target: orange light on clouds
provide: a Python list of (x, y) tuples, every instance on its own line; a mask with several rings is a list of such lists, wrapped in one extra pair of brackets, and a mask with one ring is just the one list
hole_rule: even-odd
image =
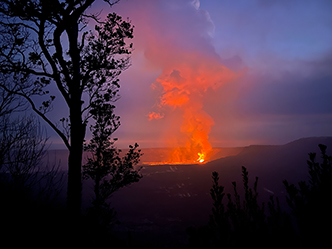
[(149, 121), (150, 121), (154, 119), (160, 119), (164, 117), (165, 116), (159, 113), (154, 112), (150, 112), (148, 115), (148, 117)]
[[(168, 132), (165, 136), (170, 147), (175, 147), (171, 152), (168, 159), (167, 164), (183, 164), (202, 163), (207, 161), (212, 149), (209, 139), (209, 135), (211, 128), (214, 124), (213, 118), (203, 110), (203, 98), (206, 93), (208, 88), (216, 89), (229, 82), (237, 78), (237, 74), (224, 66), (215, 59), (193, 53), (191, 54), (184, 54), (180, 62), (166, 63), (167, 65), (159, 76), (153, 84), (151, 88), (156, 89), (158, 85), (162, 87), (162, 91), (158, 105), (158, 111), (167, 111), (167, 106), (169, 111), (173, 111), (176, 109), (180, 109), (182, 113), (182, 124), (179, 128), (183, 136), (175, 138), (172, 131)], [(149, 120), (158, 119), (161, 117), (167, 118), (166, 115), (153, 112), (155, 114), (149, 116)]]
[(159, 1), (147, 0), (145, 4), (138, 4), (129, 11), (127, 7), (124, 12), (132, 19), (135, 27), (135, 53), (141, 55), (144, 60), (140, 60), (141, 72), (149, 71), (157, 75), (150, 88), (158, 95), (157, 102), (147, 116), (150, 121), (159, 120), (154, 124), (161, 125), (160, 131), (163, 135), (166, 147), (172, 148), (168, 158), (163, 164), (182, 164), (203, 163), (209, 160), (212, 150), (209, 140), (209, 134), (214, 123), (213, 119), (204, 109), (204, 100), (209, 89), (215, 90), (238, 78), (239, 74), (224, 66), (211, 41), (214, 24), (208, 12), (200, 8), (199, 4), (189, 1)]

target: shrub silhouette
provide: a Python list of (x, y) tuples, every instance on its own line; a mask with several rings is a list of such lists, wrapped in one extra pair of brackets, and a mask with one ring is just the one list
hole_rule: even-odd
[[(200, 246), (195, 248), (206, 248), (207, 243), (212, 248), (240, 248), (252, 246), (259, 248), (277, 248), (284, 244), (292, 245), (296, 240), (296, 235), (294, 231), (291, 227), (291, 223), (288, 215), (282, 212), (280, 208), (279, 201), (272, 196), (267, 204), (268, 211), (264, 202), (259, 205), (257, 188), (258, 184), (258, 177), (255, 178), (253, 188), (249, 187), (249, 175), (246, 168), (242, 166), (242, 174), (244, 193), (243, 201), (238, 191), (236, 182), (232, 182), (234, 195), (223, 193), (224, 187), (219, 185), (219, 176), (217, 172), (212, 172), (213, 185), (210, 192), (213, 202), (212, 214), (208, 225), (204, 229), (200, 228), (199, 231), (206, 231), (201, 242)], [(223, 199), (227, 195), (227, 204), (223, 205)], [(200, 232), (196, 232), (196, 236), (200, 237)], [(270, 241), (275, 241), (272, 245)], [(205, 234), (209, 234), (208, 238)]]
[(309, 169), (309, 182), (300, 181), (297, 186), (294, 184), (289, 184), (287, 180), (283, 181), (287, 194), (287, 202), (292, 211), (290, 215), (281, 210), (278, 198), (271, 196), (267, 204), (263, 203), (259, 204), (257, 188), (258, 182), (258, 178), (256, 177), (253, 188), (249, 187), (249, 175), (246, 168), (242, 166), (242, 175), (244, 192), (244, 196), (242, 200), (237, 188), (236, 182), (232, 182), (234, 195), (224, 193), (224, 187), (219, 184), (219, 176), (218, 172), (212, 172), (212, 178), (213, 184), (210, 192), (213, 202), (212, 213), (210, 217), (208, 225), (199, 227), (198, 229), (191, 227), (186, 230), (189, 236), (189, 248), (240, 248), (253, 246), (256, 248), (278, 248), (283, 247), (292, 248), (324, 248), (329, 242), (329, 236), (332, 230), (330, 225), (332, 221), (332, 215), (331, 211), (332, 201), (332, 157), (326, 154), (326, 145), (319, 144), (322, 156), (322, 163), (316, 162), (316, 153), (309, 153), (309, 159), (307, 162)]
[[(13, 248), (25, 246), (30, 244), (35, 246), (52, 239), (58, 230), (62, 214), (60, 210), (58, 195), (61, 191), (62, 183), (62, 173), (58, 171), (58, 167), (45, 162), (45, 148), (47, 139), (44, 136), (37, 120), (33, 117), (25, 117), (11, 118), (12, 113), (8, 113), (0, 117), (0, 191), (1, 203), (0, 208), (1, 218), (1, 233), (2, 243)], [(36, 242), (36, 236), (39, 236)]]
[(309, 159), (307, 163), (309, 167), (309, 182), (302, 181), (298, 183), (298, 186), (289, 183), (285, 179), (284, 184), (288, 193), (287, 202), (291, 209), (296, 221), (297, 228), (300, 238), (302, 248), (313, 247), (324, 248), (329, 242), (329, 237), (332, 231), (331, 227), (332, 217), (331, 209), (332, 205), (332, 157), (327, 155), (326, 152), (327, 146), (319, 144), (322, 156), (322, 162), (320, 163), (316, 162), (316, 153), (309, 153)]
[[(278, 248), (282, 247), (291, 248), (325, 248), (329, 243), (329, 237), (331, 233), (332, 211), (331, 213), (332, 199), (332, 157), (326, 154), (326, 145), (319, 144), (322, 156), (322, 163), (316, 162), (316, 153), (309, 153), (309, 159), (307, 162), (309, 169), (309, 182), (300, 181), (297, 186), (294, 184), (290, 184), (285, 179), (283, 182), (287, 192), (287, 202), (292, 211), (290, 215), (281, 210), (278, 199), (271, 196), (266, 208), (265, 203), (259, 205), (257, 188), (258, 178), (256, 177), (253, 188), (249, 188), (249, 180), (247, 168), (242, 167), (242, 173), (244, 192), (243, 202), (237, 190), (237, 182), (232, 182), (234, 193), (233, 195), (224, 193), (224, 187), (219, 185), (219, 176), (217, 172), (212, 173), (213, 184), (210, 192), (213, 202), (212, 213), (208, 225), (199, 227), (198, 229), (191, 227), (187, 229), (189, 237), (190, 248), (241, 248), (245, 247), (266, 248)], [(223, 202), (225, 196), (227, 196), (227, 205), (225, 206)]]

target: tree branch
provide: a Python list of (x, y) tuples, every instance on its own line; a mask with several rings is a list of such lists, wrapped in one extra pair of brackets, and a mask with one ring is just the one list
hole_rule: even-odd
[(115, 0), (111, 2), (111, 0), (105, 0), (103, 1), (107, 2), (110, 6), (111, 7), (121, 1), (119, 0)]
[(91, 15), (86, 14), (82, 14), (83, 17), (91, 18), (92, 19), (99, 24), (103, 24), (105, 23), (104, 21), (100, 21), (98, 17), (101, 13), (101, 10), (99, 13), (95, 14), (89, 14)]
[(75, 9), (74, 7), (75, 3), (74, 1), (73, 4), (68, 6), (66, 10), (68, 17), (69, 17), (73, 20), (78, 20), (78, 19), (85, 11), (88, 7), (92, 5), (92, 3), (96, 0), (86, 0), (86, 2), (79, 7)]
[(81, 52), (84, 47), (84, 44), (85, 38), (88, 33), (89, 32), (84, 32), (82, 36), (80, 48), (79, 46), (79, 52)]
[(36, 33), (37, 34), (38, 34), (38, 30), (35, 28), (30, 26), (25, 23), (21, 22), (7, 23), (0, 20), (0, 25), (8, 26), (9, 27), (19, 25), (17, 26), (22, 26), (26, 28), (30, 29)]
[(37, 109), (33, 101), (27, 96), (23, 93), (16, 91), (11, 90), (6, 87), (7, 86), (1, 85), (0, 85), (4, 90), (10, 93), (16, 94), (24, 98), (28, 101), (32, 108), (46, 123), (50, 125), (53, 130), (58, 134), (65, 144), (68, 149), (70, 150), (71, 147), (67, 138), (66, 137), (45, 115)]
[[(41, 22), (39, 30), (38, 37), (39, 44), (47, 60), (50, 64), (52, 68), (53, 74), (49, 77), (52, 77), (55, 81), (58, 88), (65, 100), (68, 105), (69, 103), (69, 96), (65, 89), (62, 85), (60, 75), (59, 77), (59, 72), (56, 64), (46, 47), (44, 42), (44, 38), (45, 28), (44, 30), (45, 21), (44, 21), (42, 22)], [(62, 54), (62, 49), (60, 41), (55, 41), (56, 39), (54, 38), (54, 43), (59, 42), (58, 46), (60, 46), (60, 51)], [(68, 73), (65, 73), (66, 80), (70, 79)], [(56, 50), (58, 54), (58, 48), (55, 44)], [(56, 33), (56, 29), (55, 32), (53, 33)], [(62, 56), (58, 56), (61, 57), (62, 59)], [(65, 69), (67, 69), (66, 66)]]
[[(70, 85), (71, 81), (72, 81), (70, 75), (70, 74), (65, 61), (63, 57), (63, 52), (61, 43), (60, 38), (62, 33), (64, 32), (65, 28), (63, 24), (62, 25), (58, 24), (60, 25), (55, 29), (54, 34), (54, 43), (56, 51), (56, 57), (58, 60), (62, 69), (62, 72), (68, 85)], [(67, 103), (69, 103), (69, 98), (68, 101)]]

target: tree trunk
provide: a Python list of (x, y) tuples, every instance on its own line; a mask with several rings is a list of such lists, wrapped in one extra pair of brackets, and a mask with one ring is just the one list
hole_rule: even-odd
[(71, 216), (79, 216), (81, 211), (81, 202), (82, 180), (81, 167), (82, 163), (83, 145), (85, 134), (85, 126), (82, 121), (82, 114), (81, 109), (82, 105), (80, 83), (80, 58), (77, 39), (78, 39), (78, 27), (77, 22), (68, 25), (67, 32), (69, 40), (69, 53), (72, 59), (73, 69), (73, 78), (69, 85), (69, 93), (70, 101), (69, 105), (70, 113), (70, 136), (71, 142), (68, 163), (68, 178), (67, 201), (68, 210)]
[(100, 176), (97, 175), (95, 181), (95, 185), (94, 189), (95, 195), (95, 202), (94, 204), (97, 209), (99, 209), (101, 205), (100, 187), (100, 180), (101, 182)]
[(81, 126), (75, 125), (75, 122), (71, 122), (72, 131), (71, 136), (71, 148), (69, 152), (68, 167), (68, 176), (67, 199), (67, 204), (68, 210), (71, 215), (79, 215), (81, 210), (81, 197), (82, 183), (81, 168), (82, 160), (83, 146), (83, 142), (81, 139), (81, 132), (78, 132), (81, 130)]
[(83, 144), (85, 132), (85, 127), (82, 123), (80, 98), (78, 102), (75, 98), (79, 98), (81, 96), (75, 96), (78, 94), (72, 94), (72, 102), (70, 108), (71, 139), (71, 145), (69, 153), (68, 166), (68, 178), (67, 201), (68, 209), (71, 215), (80, 214), (81, 206), (81, 201), (82, 179), (81, 171), (83, 148)]

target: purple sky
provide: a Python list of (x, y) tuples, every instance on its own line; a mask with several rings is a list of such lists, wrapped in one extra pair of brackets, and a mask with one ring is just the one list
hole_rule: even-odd
[[(181, 107), (162, 104), (167, 90), (160, 80), (170, 80), (176, 74), (177, 80), (187, 78), (181, 93), (190, 93), (190, 105), (199, 105), (198, 111), (213, 121), (208, 131), (209, 141), (213, 147), (224, 146), (241, 146), (253, 144), (282, 144), (302, 137), (315, 136), (332, 136), (332, 1), (328, 0), (239, 0), (235, 1), (231, 0), (123, 0), (110, 10), (105, 4), (95, 4), (92, 9), (93, 13), (103, 9), (102, 15), (114, 11), (126, 18), (130, 19), (135, 27), (133, 40), (135, 50), (132, 55), (132, 65), (121, 77), (120, 99), (116, 104), (116, 113), (121, 116), (121, 126), (114, 136), (119, 138), (118, 147), (125, 147), (136, 142), (142, 147), (168, 146), (164, 139), (172, 134), (180, 136), (185, 110)], [(152, 112), (159, 113), (163, 118), (150, 120), (147, 115)], [(193, 77), (199, 76), (203, 83), (199, 84), (187, 79)], [(53, 138), (55, 145), (58, 139)]]

